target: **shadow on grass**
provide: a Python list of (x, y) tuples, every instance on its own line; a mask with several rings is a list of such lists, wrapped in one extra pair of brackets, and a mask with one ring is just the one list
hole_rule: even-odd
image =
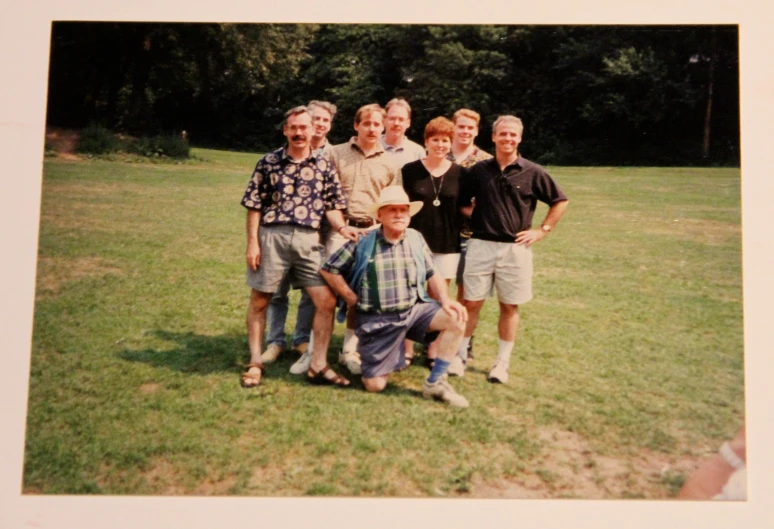
[[(124, 360), (144, 363), (155, 367), (169, 369), (183, 373), (202, 375), (217, 373), (241, 373), (249, 361), (247, 339), (245, 335), (221, 335), (217, 336), (201, 335), (190, 332), (174, 332), (162, 330), (157, 330), (147, 333), (151, 337), (178, 344), (175, 348), (133, 350), (125, 349), (117, 354)], [(278, 361), (266, 366), (265, 376), (267, 380), (280, 380), (287, 383), (308, 385), (304, 376), (293, 375), (289, 373), (289, 368), (299, 358), (295, 353), (285, 352)], [(344, 367), (336, 365), (338, 351), (341, 347), (341, 337), (334, 336), (329, 347), (328, 362), (338, 373), (345, 376), (352, 382), (348, 390), (365, 391), (360, 377), (349, 375)], [(387, 396), (404, 396), (421, 397), (421, 392), (404, 386), (392, 379), (382, 395)], [(413, 366), (408, 369), (425, 369), (418, 366)]]
[(213, 336), (201, 335), (190, 332), (183, 333), (160, 330), (147, 332), (148, 336), (178, 344), (175, 348), (131, 350), (126, 349), (118, 353), (119, 357), (125, 360), (144, 363), (157, 367), (167, 368), (185, 373), (204, 374), (219, 372), (232, 372), (240, 370), (239, 359), (246, 355), (240, 352), (247, 350), (246, 336), (238, 335), (227, 335)]

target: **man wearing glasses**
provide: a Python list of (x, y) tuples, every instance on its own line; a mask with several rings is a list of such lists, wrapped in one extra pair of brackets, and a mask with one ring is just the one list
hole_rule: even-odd
[(392, 155), (398, 167), (402, 167), (407, 163), (423, 158), (426, 154), (424, 147), (408, 139), (405, 134), (411, 123), (411, 107), (405, 99), (395, 98), (388, 102), (385, 108), (386, 114), (385, 133), (380, 139), (381, 144), (386, 152)]
[(282, 132), (288, 141), (285, 146), (264, 156), (257, 164), (241, 202), (247, 210), (247, 284), (251, 289), (246, 321), (250, 361), (241, 379), (242, 387), (253, 388), (260, 385), (264, 370), (261, 349), (269, 301), (286, 275), (290, 275), (292, 287), (306, 289), (315, 307), (313, 322), (314, 343), (306, 378), (312, 383), (346, 386), (350, 383), (327, 366), (326, 356), (332, 330), (336, 298), (319, 273), (324, 256), (318, 233), (323, 217), (327, 217), (332, 229), (349, 240), (357, 240), (357, 231), (346, 224), (342, 212), (347, 206), (337, 172), (328, 159), (311, 150), (310, 141), (313, 131), (313, 120), (308, 108), (301, 106), (288, 110)]

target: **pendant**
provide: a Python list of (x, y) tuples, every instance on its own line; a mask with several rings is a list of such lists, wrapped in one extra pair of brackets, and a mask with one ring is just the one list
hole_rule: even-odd
[(433, 205), (437, 207), (440, 206), (441, 203), (439, 199), (437, 197), (432, 203)]

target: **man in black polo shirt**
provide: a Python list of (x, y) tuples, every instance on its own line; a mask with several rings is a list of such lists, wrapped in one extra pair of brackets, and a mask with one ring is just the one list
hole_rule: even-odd
[[(469, 243), (464, 274), (464, 302), (469, 314), (466, 331), (450, 374), (463, 375), (467, 345), (477, 325), (480, 311), (486, 298), (496, 289), (500, 306), (498, 329), (500, 342), (497, 359), (488, 376), (490, 382), (507, 383), (509, 363), (519, 324), (518, 306), (532, 299), (532, 244), (545, 238), (556, 225), (567, 207), (568, 199), (551, 177), (542, 167), (521, 157), (518, 152), (523, 130), (522, 120), (514, 116), (499, 116), (492, 127), (496, 153), (495, 158), (479, 162), (470, 169), (469, 177), (464, 180), (460, 198), (464, 214), (471, 215), (472, 236)], [(532, 219), (538, 199), (549, 205), (549, 211), (540, 226), (532, 228)], [(473, 208), (472, 201), (475, 197), (476, 204), (487, 206)]]

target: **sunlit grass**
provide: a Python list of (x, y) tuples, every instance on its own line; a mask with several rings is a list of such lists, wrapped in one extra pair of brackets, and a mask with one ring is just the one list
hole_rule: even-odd
[[(514, 482), (553, 497), (585, 497), (584, 489), (574, 488), (572, 476), (591, 475), (605, 497), (669, 497), (684, 479), (684, 459), (694, 460), (736, 431), (743, 416), (743, 374), (740, 177), (738, 169), (549, 168), (572, 201), (557, 230), (535, 247), (535, 299), (521, 308), (521, 328), (511, 364), (510, 384), (490, 386), (484, 378), (496, 354), (496, 302), (486, 302), (475, 341), (476, 359), (464, 378), (452, 382), (471, 402), (469, 410), (453, 410), (420, 397), (426, 369), (416, 366), (396, 375), (383, 395), (366, 394), (359, 381), (347, 391), (311, 386), (287, 372), (293, 360), (289, 355), (270, 367), (259, 390), (240, 389), (238, 375), (248, 356), (243, 319), (249, 292), (244, 283), (244, 212), (238, 202), (259, 155), (194, 149), (200, 163), (145, 165), (94, 160), (82, 162), (45, 160), (24, 480), (26, 493), (408, 496), (477, 496), (484, 486)], [(633, 462), (656, 456), (677, 466), (666, 475), (612, 478), (603, 473), (606, 460)], [(328, 354), (333, 364), (343, 333), (338, 327)], [(557, 434), (573, 436), (574, 448), (559, 443)], [(560, 452), (570, 454), (565, 462), (551, 461)]]

